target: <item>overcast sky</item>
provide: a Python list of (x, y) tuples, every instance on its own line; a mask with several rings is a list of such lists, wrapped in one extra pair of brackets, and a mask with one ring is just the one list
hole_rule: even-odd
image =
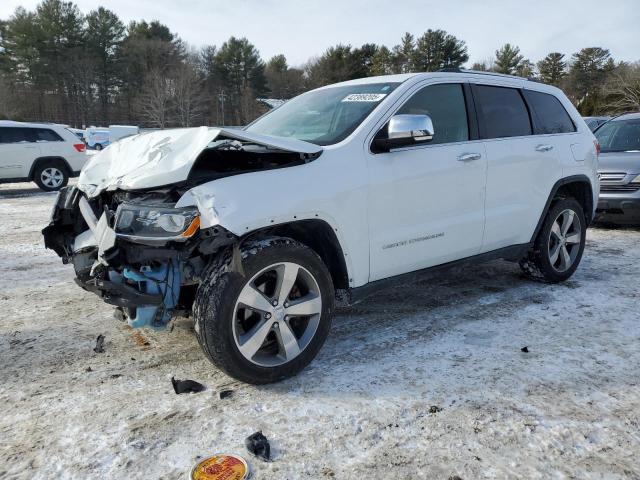
[[(608, 48), (617, 60), (640, 61), (640, 0), (536, 0), (527, 2), (504, 0), (274, 0), (193, 0), (186, 1), (156, 0), (77, 0), (76, 3), (85, 14), (101, 5), (114, 11), (125, 22), (135, 19), (158, 20), (167, 25), (183, 39), (197, 47), (207, 44), (219, 45), (232, 35), (239, 37), (246, 36), (258, 49), (265, 60), (278, 53), (284, 53), (292, 66), (302, 65), (311, 57), (319, 55), (328, 47), (340, 43), (358, 46), (368, 41), (393, 47), (407, 30), (417, 36), (429, 28), (441, 28), (467, 42), (471, 63), (492, 57), (496, 48), (507, 42), (518, 45), (525, 56), (535, 62), (551, 51), (559, 51), (570, 55), (582, 47), (597, 46)], [(19, 5), (32, 10), (39, 2), (35, 0), (0, 0), (0, 18), (7, 19)]]

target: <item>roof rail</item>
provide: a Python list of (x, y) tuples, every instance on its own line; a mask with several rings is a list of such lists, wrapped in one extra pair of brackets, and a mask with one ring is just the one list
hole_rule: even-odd
[(482, 75), (503, 77), (515, 79), (532, 81), (539, 82), (538, 80), (530, 77), (527, 78), (514, 75), (511, 75), (494, 72), (455, 68), (444, 68), (437, 70), (437, 72), (452, 73), (459, 73), (478, 74)]

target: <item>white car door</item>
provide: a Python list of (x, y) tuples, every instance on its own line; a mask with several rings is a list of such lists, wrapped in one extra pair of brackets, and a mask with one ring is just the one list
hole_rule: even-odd
[(370, 281), (445, 263), (479, 253), (483, 237), (485, 186), (487, 162), (483, 142), (476, 139), (475, 115), (468, 116), (469, 90), (460, 83), (430, 84), (418, 90), (395, 114), (428, 114), (433, 121), (434, 139), (425, 144), (395, 149), (385, 153), (368, 153), (369, 191)]
[(33, 160), (39, 156), (39, 146), (34, 142), (29, 129), (21, 127), (0, 127), (0, 177), (4, 179), (10, 179), (14, 178), (19, 179), (26, 178), (29, 174)]
[(563, 171), (558, 162), (558, 152), (557, 139), (552, 136), (533, 135), (532, 117), (525, 102), (522, 91), (516, 88), (492, 85), (473, 85), (475, 104), (478, 110), (479, 131), (485, 142), (488, 164), (486, 199), (486, 222), (482, 253), (529, 242), (542, 213), (552, 187)]

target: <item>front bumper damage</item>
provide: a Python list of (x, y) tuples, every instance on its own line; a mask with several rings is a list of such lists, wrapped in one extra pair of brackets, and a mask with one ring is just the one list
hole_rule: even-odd
[(42, 230), (46, 247), (55, 251), (62, 259), (63, 263), (72, 263), (77, 276), (76, 283), (84, 289), (98, 295), (107, 303), (121, 308), (130, 326), (163, 329), (176, 313), (189, 313), (196, 288), (207, 265), (218, 250), (234, 243), (238, 238), (221, 227), (200, 230), (185, 242), (153, 242), (145, 244), (115, 232), (114, 228), (115, 208), (113, 199), (97, 198), (89, 200), (77, 187), (67, 187), (59, 191), (51, 216), (50, 224)]

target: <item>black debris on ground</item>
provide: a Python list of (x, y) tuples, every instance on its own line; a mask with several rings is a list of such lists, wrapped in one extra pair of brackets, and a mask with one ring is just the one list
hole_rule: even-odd
[(87, 372), (91, 372), (93, 371), (91, 367), (89, 366), (87, 367), (86, 367), (85, 371)]
[(245, 439), (245, 445), (248, 451), (255, 456), (265, 461), (270, 461), (270, 446), (269, 442), (266, 437), (262, 433), (262, 431), (258, 431)]
[(231, 397), (233, 394), (233, 390), (223, 390), (219, 392), (219, 398), (221, 399), (225, 399)]
[(112, 374), (111, 377), (112, 379), (116, 379), (122, 377), (122, 374)]
[(96, 346), (92, 350), (96, 353), (104, 353), (104, 342), (105, 338), (104, 335), (100, 334), (96, 339)]
[(442, 408), (438, 406), (432, 405), (429, 409), (429, 413), (432, 414), (434, 414), (442, 411), (443, 410)]
[(176, 380), (173, 376), (171, 379), (174, 390), (176, 394), (189, 393), (197, 393), (201, 392), (205, 390), (205, 386), (196, 381), (190, 380)]
[(529, 353), (529, 351), (528, 346), (525, 346), (521, 348), (521, 351), (525, 353)]

